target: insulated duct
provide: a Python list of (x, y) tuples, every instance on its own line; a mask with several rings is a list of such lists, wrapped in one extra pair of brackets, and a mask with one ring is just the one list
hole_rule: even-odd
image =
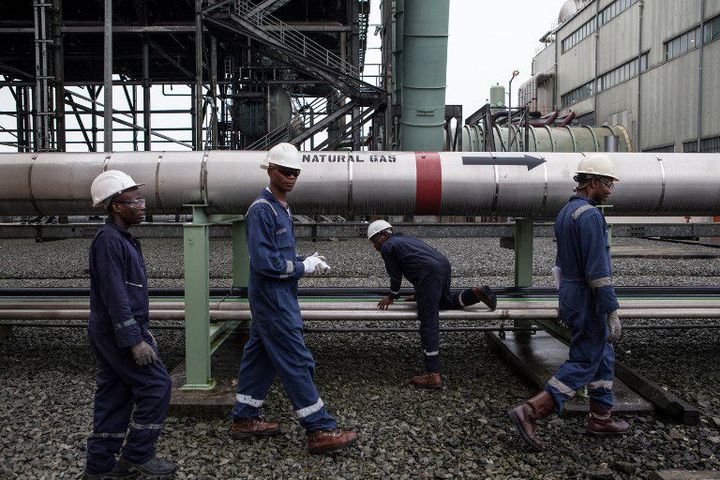
[[(513, 126), (512, 142), (508, 150), (507, 145), (507, 127), (494, 126), (492, 130), (494, 137), (494, 145), (499, 151), (534, 152), (599, 152), (605, 150), (604, 146), (605, 138), (611, 136), (618, 137), (618, 152), (632, 152), (632, 147), (629, 136), (625, 128), (620, 126), (586, 127), (528, 127), (528, 144), (525, 146), (525, 128), (521, 126)], [(486, 145), (487, 131), (483, 125), (464, 125), (461, 151), (470, 152), (477, 152), (486, 151)]]
[(402, 55), (402, 85), (400, 143), (402, 150), (426, 151), (437, 151), (443, 149), (444, 139), (445, 99), (449, 14), (449, 0), (404, 0), (404, 16)]
[[(303, 172), (289, 199), (295, 214), (384, 215), (428, 215), (503, 216), (553, 218), (572, 193), (574, 172), (584, 153), (469, 153), (451, 152), (429, 153), (397, 152), (306, 152), (302, 154)], [(267, 173), (258, 166), (267, 153), (260, 151), (207, 151), (199, 152), (43, 153), (0, 154), (0, 215), (83, 215), (101, 212), (90, 207), (90, 187), (92, 180), (103, 170), (120, 169), (146, 185), (142, 187), (150, 214), (190, 212), (188, 204), (207, 205), (208, 213), (243, 214), (268, 181)], [(611, 215), (714, 215), (720, 212), (720, 154), (650, 153), (608, 153), (614, 162), (620, 180), (611, 197)]]

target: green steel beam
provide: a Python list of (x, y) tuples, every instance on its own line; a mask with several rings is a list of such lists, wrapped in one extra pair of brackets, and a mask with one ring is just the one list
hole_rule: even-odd
[(209, 224), (204, 205), (191, 205), (193, 213), (193, 221), (183, 225), (184, 249), (185, 316), (186, 370), (186, 384), (181, 388), (191, 390), (208, 390), (214, 388), (215, 382), (211, 377), (211, 352), (210, 321), (208, 305), (209, 301)]
[(240, 220), (232, 223), (232, 264), (233, 288), (247, 288), (249, 279), (249, 255), (244, 220)]
[(515, 263), (515, 287), (531, 287), (533, 283), (533, 219), (515, 219), (515, 234), (514, 241)]

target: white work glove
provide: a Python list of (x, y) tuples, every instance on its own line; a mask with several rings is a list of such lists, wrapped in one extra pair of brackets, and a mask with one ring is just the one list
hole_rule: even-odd
[(608, 328), (608, 335), (607, 342), (612, 343), (620, 338), (622, 334), (622, 329), (620, 320), (618, 310), (614, 310), (608, 314), (607, 320)]
[[(326, 261), (326, 257), (321, 255), (316, 251), (315, 253), (309, 256), (310, 257), (315, 257), (323, 261)], [(306, 258), (308, 258), (307, 256)]]
[(306, 258), (302, 261), (305, 270), (305, 274), (314, 274), (319, 264), (324, 263), (324, 262), (320, 257), (312, 255)]
[(321, 261), (317, 266), (315, 270), (317, 274), (322, 275), (324, 275), (330, 272), (331, 268), (325, 261)]

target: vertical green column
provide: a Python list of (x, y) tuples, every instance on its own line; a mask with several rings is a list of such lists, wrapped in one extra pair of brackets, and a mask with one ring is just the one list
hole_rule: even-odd
[[(515, 219), (515, 236), (514, 240), (515, 262), (515, 287), (531, 287), (533, 283), (533, 219)], [(515, 320), (513, 323), (515, 328), (531, 328), (532, 322), (528, 320)], [(514, 336), (517, 341), (529, 341), (531, 335), (521, 332), (516, 332)]]
[(533, 219), (515, 219), (515, 236), (514, 240), (515, 262), (515, 287), (531, 287), (533, 283)]
[(203, 390), (213, 389), (215, 382), (211, 377), (211, 352), (209, 328), (210, 321), (209, 309), (209, 226), (208, 219), (203, 206), (193, 206), (193, 222), (183, 225), (184, 251), (185, 315), (186, 371), (186, 382), (182, 389)]
[(233, 277), (232, 288), (247, 288), (249, 279), (249, 254), (247, 244), (247, 240), (244, 220), (241, 220), (232, 222), (232, 275)]

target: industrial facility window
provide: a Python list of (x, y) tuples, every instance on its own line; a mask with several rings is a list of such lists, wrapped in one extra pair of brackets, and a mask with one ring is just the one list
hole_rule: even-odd
[[(703, 139), (700, 142), (700, 146), (699, 153), (720, 153), (720, 135), (719, 137), (715, 137)], [(696, 141), (684, 142), (684, 153), (698, 153), (698, 142)]]
[(596, 119), (595, 112), (593, 111), (591, 112), (577, 116), (572, 123), (573, 125), (584, 126), (596, 126)]
[(719, 38), (720, 38), (720, 16), (718, 16), (705, 23), (704, 32), (704, 39), (705, 43), (708, 43)]
[(561, 101), (563, 109), (568, 106), (590, 97), (593, 95), (593, 88), (594, 80), (587, 83), (561, 96)]
[(672, 144), (671, 145), (661, 146), (650, 148), (644, 149), (643, 152), (652, 153), (671, 153), (675, 151), (675, 146), (676, 145)]
[(593, 16), (593, 18), (581, 26), (568, 36), (562, 41), (562, 52), (565, 53), (584, 39), (593, 34), (596, 30), (597, 22), (597, 18)]
[(666, 51), (666, 60), (670, 60), (679, 56), (699, 46), (702, 40), (700, 27), (693, 28), (694, 29), (684, 33), (665, 43)]
[(616, 17), (621, 13), (629, 8), (633, 4), (638, 0), (616, 0), (598, 14), (599, 24), (601, 27)]
[(648, 55), (647, 51), (638, 58), (636, 58), (602, 75), (598, 79), (598, 92), (606, 90), (629, 79), (634, 77), (643, 72), (647, 69)]

